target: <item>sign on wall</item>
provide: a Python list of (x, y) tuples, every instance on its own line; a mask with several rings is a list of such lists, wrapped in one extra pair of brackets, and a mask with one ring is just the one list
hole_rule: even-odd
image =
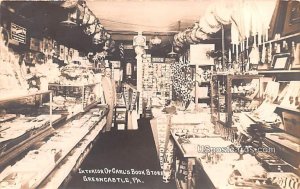
[(199, 44), (195, 45), (190, 45), (190, 64), (195, 65), (214, 65), (214, 60), (213, 58), (209, 56), (209, 52), (213, 50), (214, 50), (214, 44)]
[(26, 44), (26, 29), (16, 24), (12, 23), (11, 24), (11, 39), (17, 42), (21, 43)]

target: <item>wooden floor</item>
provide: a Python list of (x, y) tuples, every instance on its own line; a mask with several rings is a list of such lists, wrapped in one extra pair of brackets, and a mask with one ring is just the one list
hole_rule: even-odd
[[(101, 189), (175, 189), (176, 187), (174, 183), (164, 183), (161, 175), (155, 175), (155, 173), (161, 172), (155, 148), (153, 137), (151, 131), (149, 120), (139, 120), (139, 130), (121, 131), (113, 131), (99, 134), (101, 135), (89, 154), (80, 167), (80, 173), (79, 171), (73, 176), (71, 180), (65, 188), (77, 189), (85, 188), (90, 189), (94, 188)], [(106, 171), (112, 170), (119, 170), (118, 173), (106, 173)], [(95, 170), (95, 173), (82, 173), (86, 170)], [(147, 170), (152, 171), (149, 176), (148, 174)]]

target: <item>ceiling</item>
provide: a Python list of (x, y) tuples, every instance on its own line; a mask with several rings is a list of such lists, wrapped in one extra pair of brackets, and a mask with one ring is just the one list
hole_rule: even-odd
[(145, 35), (149, 34), (152, 35), (158, 35), (162, 36), (173, 35), (179, 31), (192, 26), (203, 15), (208, 5), (214, 0), (177, 0), (173, 1), (169, 0), (157, 0), (153, 1), (147, 0), (114, 0), (110, 1), (96, 0), (92, 1), (90, 0), (86, 2), (88, 6), (104, 26), (108, 30), (113, 34), (113, 39), (118, 40), (128, 40), (125, 38), (130, 38), (132, 41), (132, 34), (137, 34), (140, 30)]

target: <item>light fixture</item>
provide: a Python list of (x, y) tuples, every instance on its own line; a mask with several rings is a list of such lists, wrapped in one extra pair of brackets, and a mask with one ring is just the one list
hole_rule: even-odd
[(172, 46), (172, 51), (169, 53), (167, 54), (170, 56), (174, 56), (178, 54), (176, 52), (175, 54), (173, 47), (173, 43)]
[(146, 37), (144, 36), (142, 36), (142, 32), (138, 32), (138, 35), (136, 36), (134, 36), (133, 41), (133, 46), (142, 46), (142, 47), (146, 46)]
[(70, 27), (71, 28), (76, 26), (77, 24), (71, 20), (72, 14), (73, 13), (68, 13), (68, 17), (67, 20), (63, 21), (60, 22), (60, 25), (66, 27)]
[(150, 40), (151, 44), (156, 45), (157, 45), (161, 44), (162, 40), (157, 36), (156, 36)]
[(103, 48), (106, 52), (108, 50), (110, 45), (110, 41), (108, 40), (106, 40)]

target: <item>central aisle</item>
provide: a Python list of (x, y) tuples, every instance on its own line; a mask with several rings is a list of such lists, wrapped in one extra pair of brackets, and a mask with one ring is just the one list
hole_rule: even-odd
[[(176, 187), (174, 183), (166, 184), (162, 182), (162, 175), (155, 175), (155, 173), (161, 173), (159, 163), (156, 152), (149, 120), (139, 120), (139, 130), (121, 131), (114, 131), (103, 133), (101, 133), (98, 140), (80, 167), (81, 170), (97, 170), (97, 173), (82, 173), (82, 171), (78, 171), (72, 178), (66, 187), (71, 189), (76, 188), (85, 188), (92, 189), (90, 188), (105, 189), (175, 189)], [(100, 172), (111, 170), (112, 172), (114, 167), (114, 170), (119, 170), (119, 173), (104, 174)], [(148, 175), (143, 175), (143, 171), (147, 174), (146, 169), (152, 172)], [(136, 171), (141, 171), (139, 175), (138, 172), (132, 172), (132, 168)], [(121, 183), (126, 181), (125, 177), (130, 183)], [(92, 181), (92, 177), (99, 180)], [(89, 176), (91, 181), (87, 181)], [(117, 178), (120, 181), (116, 181)]]

